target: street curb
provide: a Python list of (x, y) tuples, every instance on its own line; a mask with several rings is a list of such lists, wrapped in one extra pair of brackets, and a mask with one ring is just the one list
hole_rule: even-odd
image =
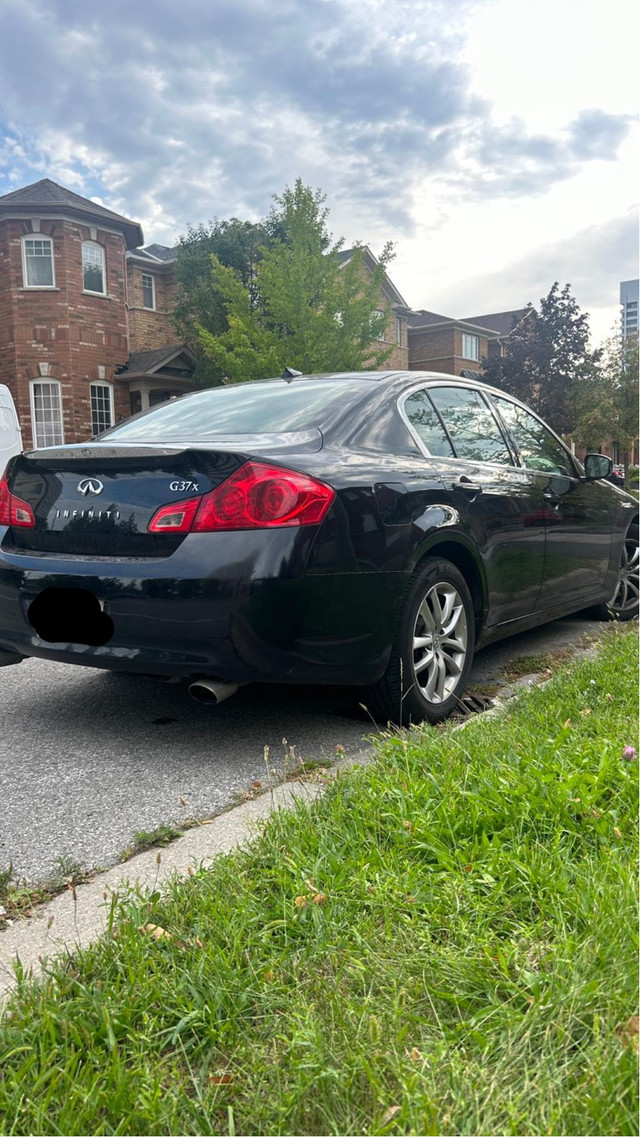
[(0, 933), (0, 1001), (4, 1001), (16, 986), (15, 963), (19, 960), (25, 972), (37, 977), (41, 975), (48, 959), (88, 945), (100, 937), (107, 928), (112, 897), (133, 887), (142, 891), (154, 889), (176, 875), (186, 876), (190, 867), (208, 865), (219, 855), (227, 853), (245, 843), (255, 835), (256, 825), (275, 811), (289, 809), (298, 801), (312, 803), (326, 788), (321, 782), (295, 782), (278, 785), (270, 791), (188, 831), (162, 850), (152, 848), (98, 875), (91, 881), (66, 890), (48, 902), (36, 908), (31, 919), (20, 919)]

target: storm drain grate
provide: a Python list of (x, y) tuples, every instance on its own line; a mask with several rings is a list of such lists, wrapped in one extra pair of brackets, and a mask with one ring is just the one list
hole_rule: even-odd
[(479, 694), (469, 694), (458, 700), (458, 706), (451, 716), (465, 719), (470, 717), (471, 715), (481, 713), (494, 706), (495, 700), (490, 696)]

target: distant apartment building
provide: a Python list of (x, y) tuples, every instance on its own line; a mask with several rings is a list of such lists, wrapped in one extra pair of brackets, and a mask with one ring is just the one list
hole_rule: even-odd
[(631, 334), (638, 334), (638, 311), (639, 289), (639, 279), (620, 282), (621, 327), (623, 338)]

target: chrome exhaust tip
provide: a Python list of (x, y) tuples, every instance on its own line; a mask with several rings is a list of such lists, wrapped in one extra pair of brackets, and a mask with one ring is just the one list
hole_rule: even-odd
[(235, 694), (240, 684), (205, 677), (191, 683), (188, 688), (189, 693), (196, 701), (216, 705)]

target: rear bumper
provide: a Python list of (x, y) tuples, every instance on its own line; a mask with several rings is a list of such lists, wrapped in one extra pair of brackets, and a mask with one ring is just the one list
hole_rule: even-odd
[[(0, 651), (119, 671), (182, 677), (209, 675), (237, 682), (258, 681), (357, 684), (375, 682), (385, 670), (396, 621), (408, 575), (398, 572), (305, 573), (314, 533), (309, 530), (282, 529), (259, 533), (198, 534), (187, 538), (171, 557), (145, 560), (25, 555), (0, 549)], [(29, 621), (30, 604), (46, 589), (87, 589), (113, 621), (113, 636), (102, 646), (41, 639)]]

